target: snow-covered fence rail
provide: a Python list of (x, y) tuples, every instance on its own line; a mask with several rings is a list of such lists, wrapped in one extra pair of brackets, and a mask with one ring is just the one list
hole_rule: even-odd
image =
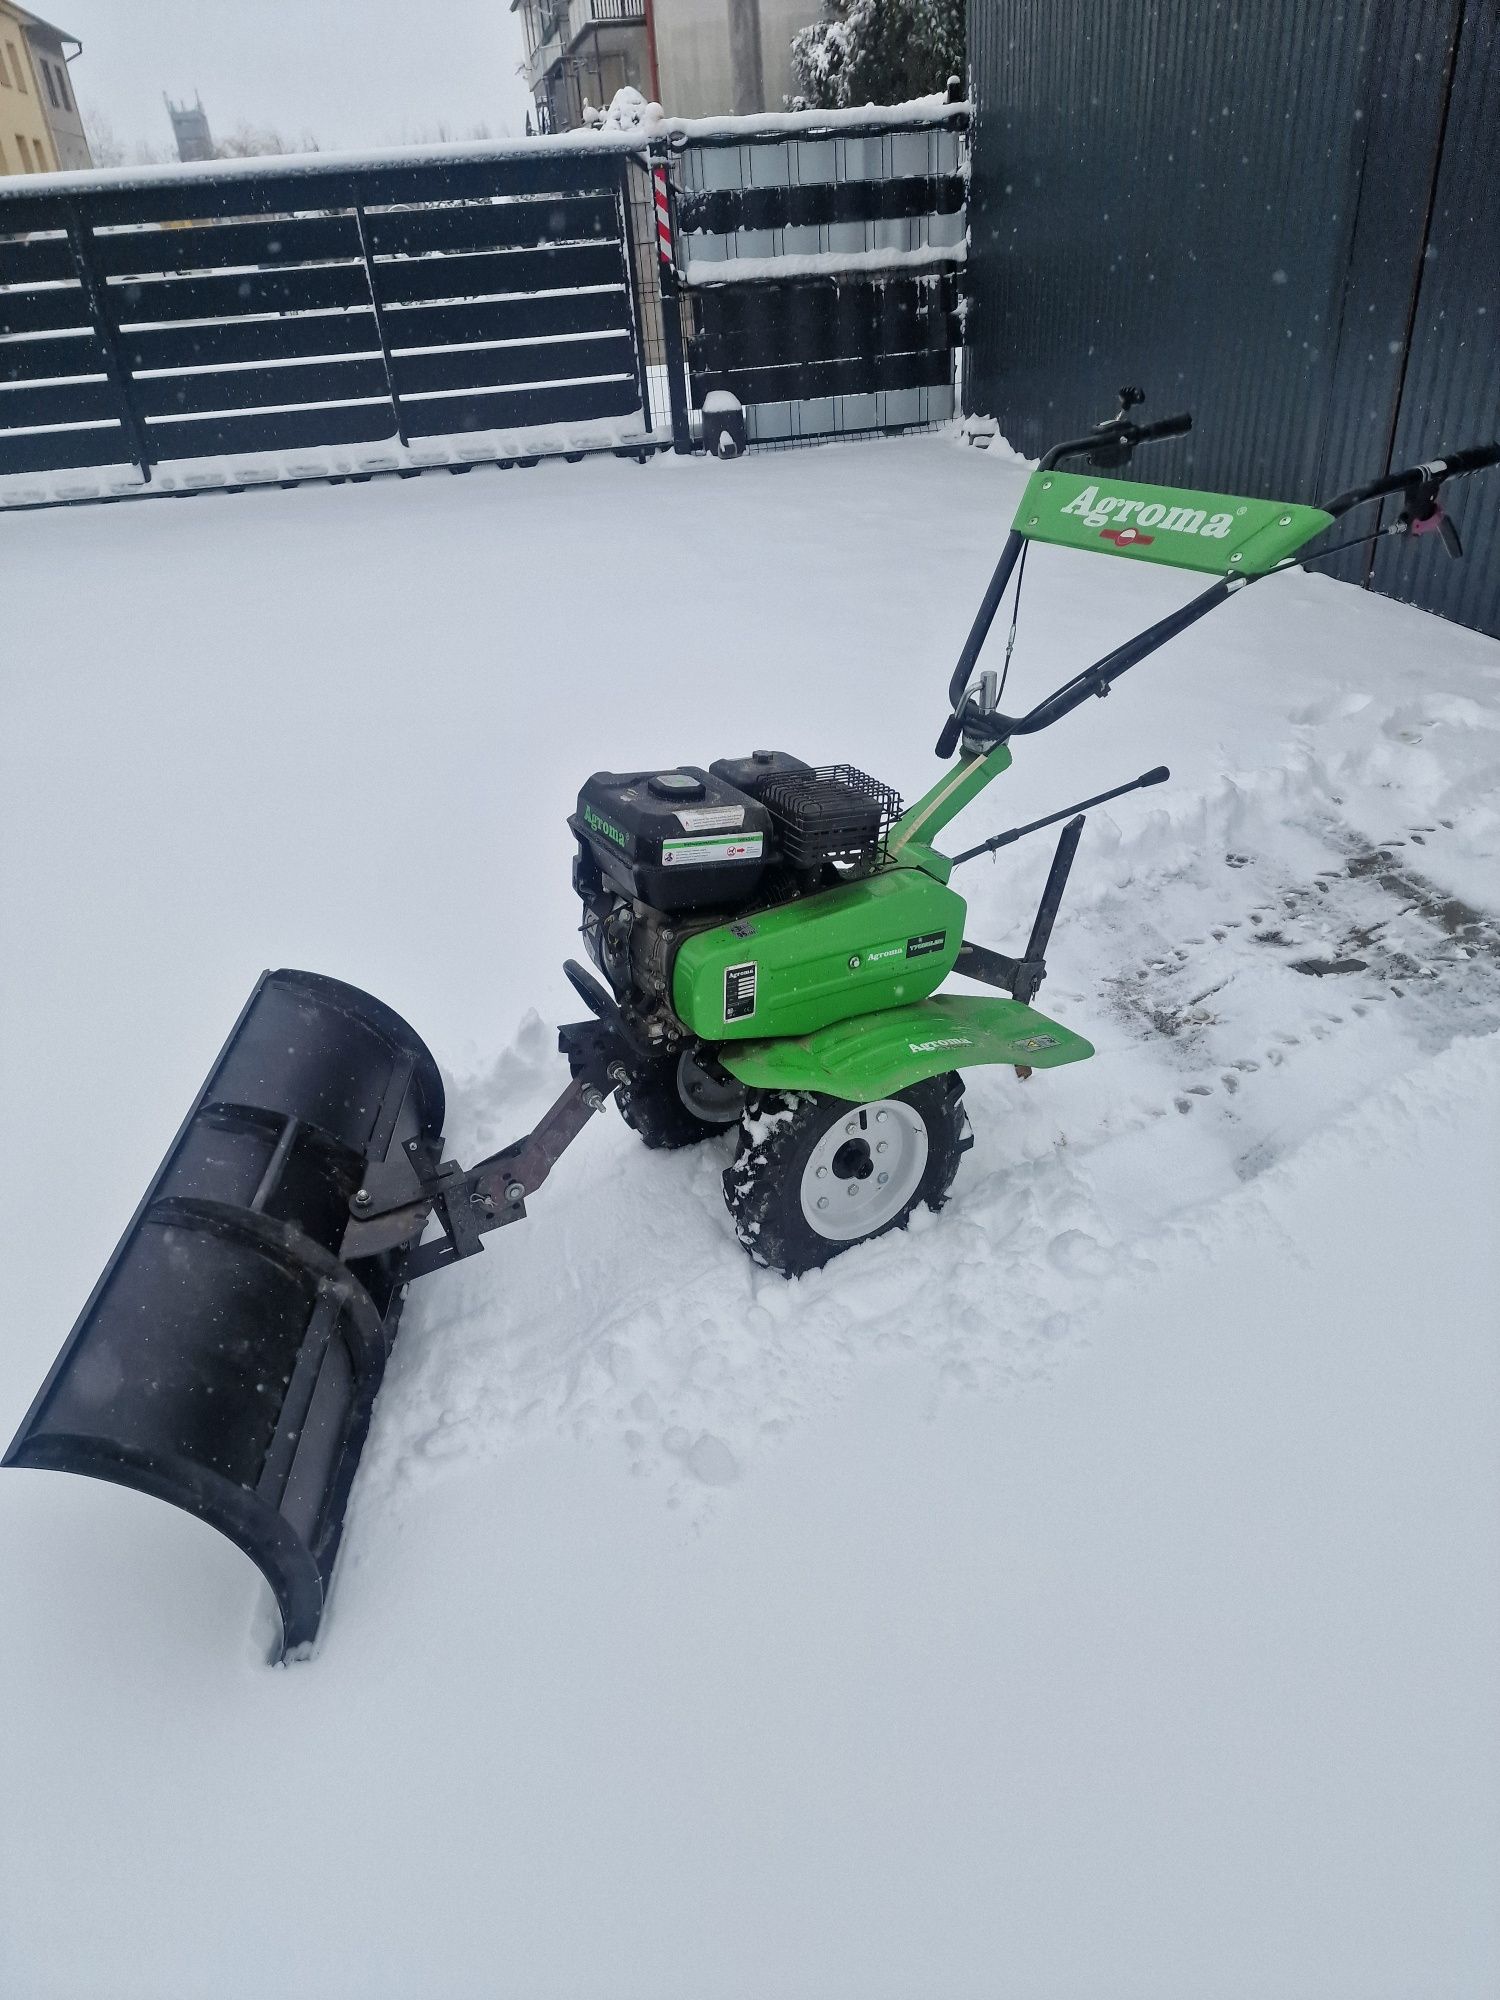
[(747, 406), (750, 438), (761, 441), (915, 425), (947, 417), (954, 409), (955, 356), (962, 340), (961, 285), (966, 252), (966, 105), (937, 103), (910, 109), (904, 120), (781, 130), (773, 121), (748, 133), (720, 121), (695, 127), (680, 149), (676, 178), (679, 257), (692, 320), (688, 349), (693, 401), (726, 389)]
[(419, 157), (381, 162), (190, 170), (145, 177), (77, 176), (9, 185), (0, 194), (0, 474), (131, 464), (145, 480), (162, 461), (446, 438), (613, 420), (617, 438), (645, 433), (645, 370), (637, 339), (629, 265), (625, 150), (597, 144), (497, 150), (487, 158)]

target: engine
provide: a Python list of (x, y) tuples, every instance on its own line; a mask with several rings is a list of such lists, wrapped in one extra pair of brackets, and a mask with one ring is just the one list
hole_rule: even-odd
[(885, 834), (901, 803), (892, 791), (848, 766), (815, 769), (784, 752), (756, 751), (748, 758), (721, 760), (710, 766), (594, 774), (583, 787), (569, 824), (578, 841), (573, 880), (583, 905), (582, 932), (588, 952), (634, 1027), (652, 1042), (670, 1045), (686, 1032), (670, 1007), (673, 960), (684, 938), (747, 913), (869, 872), (882, 858)]
[(582, 932), (589, 955), (607, 980), (618, 1002), (651, 1041), (670, 1041), (677, 1027), (670, 1005), (672, 959), (681, 940), (692, 931), (717, 925), (752, 902), (779, 858), (771, 813), (753, 793), (732, 781), (742, 768), (747, 776), (807, 771), (808, 767), (782, 753), (763, 752), (734, 764), (593, 775), (582, 789), (570, 825), (578, 840), (573, 884), (583, 903)]

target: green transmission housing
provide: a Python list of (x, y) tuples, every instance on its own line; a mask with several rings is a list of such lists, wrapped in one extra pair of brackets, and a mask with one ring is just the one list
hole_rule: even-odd
[(680, 1021), (709, 1043), (807, 1035), (838, 1021), (916, 1002), (933, 993), (952, 969), (962, 943), (966, 901), (933, 876), (915, 867), (890, 867), (870, 876), (695, 934), (679, 947), (672, 973), (672, 1004)]

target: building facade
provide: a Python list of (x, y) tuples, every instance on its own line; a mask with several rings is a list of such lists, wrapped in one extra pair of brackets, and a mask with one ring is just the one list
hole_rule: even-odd
[(520, 14), (525, 45), (524, 77), (535, 104), (539, 131), (568, 131), (582, 125), (585, 104), (606, 108), (618, 89), (631, 85), (648, 98), (653, 95), (645, 0), (511, 0), (512, 11)]
[(15, 174), (91, 167), (92, 161), (72, 88), (65, 43), (73, 45), (75, 55), (81, 47), (78, 39), (9, 0), (0, 0), (0, 173)]
[(585, 102), (606, 109), (617, 89), (630, 84), (673, 116), (692, 117), (782, 110), (794, 90), (789, 51), (794, 34), (819, 16), (817, 0), (511, 0), (512, 11), (521, 15), (526, 54), (523, 72), (541, 130), (569, 130), (582, 123)]
[(92, 157), (72, 87), (65, 44), (71, 44), (74, 56), (81, 52), (81, 42), (74, 36), (22, 8), (12, 8), (24, 25), (39, 102), (47, 125), (57, 166), (66, 171), (92, 168)]

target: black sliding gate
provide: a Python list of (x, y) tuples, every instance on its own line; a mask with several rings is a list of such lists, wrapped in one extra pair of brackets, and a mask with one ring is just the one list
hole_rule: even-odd
[(600, 150), (490, 160), (169, 176), (135, 186), (98, 185), (53, 195), (42, 178), (0, 195), (0, 473), (133, 463), (144, 478), (162, 461), (424, 438), (631, 416), (645, 429), (644, 378), (627, 263), (626, 155)]

